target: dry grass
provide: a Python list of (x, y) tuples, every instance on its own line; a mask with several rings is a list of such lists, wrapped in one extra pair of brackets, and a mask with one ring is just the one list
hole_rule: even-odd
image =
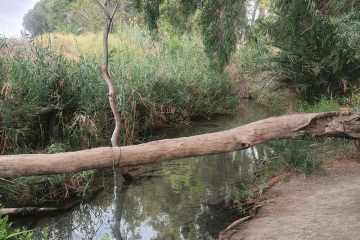
[[(79, 55), (88, 56), (101, 56), (103, 49), (102, 50), (103, 37), (102, 33), (88, 33), (76, 36), (76, 35), (60, 33), (52, 33), (39, 36), (35, 39), (35, 42), (47, 46), (50, 42), (53, 49), (60, 51), (70, 59), (78, 59)], [(144, 30), (139, 29), (135, 26), (130, 28), (126, 27), (120, 31), (114, 34), (110, 34), (108, 38), (108, 48), (110, 52), (114, 48), (121, 50), (126, 49), (127, 53), (137, 54), (139, 59), (143, 59), (148, 54), (158, 52), (158, 47), (154, 46), (151, 50), (148, 45), (152, 45), (152, 41), (150, 35)]]

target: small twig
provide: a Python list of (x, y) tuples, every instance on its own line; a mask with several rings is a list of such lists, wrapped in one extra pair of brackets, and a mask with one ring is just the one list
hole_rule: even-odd
[(257, 209), (263, 206), (264, 204), (265, 203), (261, 203), (257, 204), (253, 207), (251, 211), (252, 215), (255, 215)]
[(241, 213), (243, 213), (249, 210), (250, 209), (252, 209), (255, 205), (256, 204), (252, 205), (243, 209), (241, 209)]

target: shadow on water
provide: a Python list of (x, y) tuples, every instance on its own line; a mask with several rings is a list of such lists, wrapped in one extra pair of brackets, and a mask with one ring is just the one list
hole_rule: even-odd
[[(51, 239), (101, 239), (107, 232), (111, 239), (204, 239), (208, 236), (215, 236), (239, 217), (237, 211), (231, 208), (229, 190), (244, 179), (252, 178), (257, 167), (257, 162), (271, 155), (273, 151), (265, 145), (260, 145), (245, 150), (208, 156), (195, 157), (170, 161), (159, 165), (160, 174), (156, 177), (144, 178), (134, 181), (130, 184), (123, 181), (119, 174), (116, 178), (116, 183), (110, 177), (105, 183), (106, 189), (95, 197), (91, 202), (82, 204), (71, 211), (64, 213), (41, 218), (37, 223), (35, 227), (41, 228), (48, 227)], [(249, 103), (248, 107), (243, 109), (235, 116), (216, 117), (209, 120), (200, 120), (195, 122), (190, 126), (185, 126), (159, 131), (156, 135), (171, 138), (188, 136), (226, 130), (271, 116), (268, 112), (255, 104)]]

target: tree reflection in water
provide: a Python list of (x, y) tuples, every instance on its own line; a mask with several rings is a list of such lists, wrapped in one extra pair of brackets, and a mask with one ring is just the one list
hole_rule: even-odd
[[(70, 212), (58, 215), (51, 218), (43, 218), (36, 227), (48, 227), (52, 239), (101, 239), (107, 231), (112, 239), (205, 239), (208, 235), (215, 236), (239, 217), (236, 211), (229, 211), (226, 207), (230, 199), (227, 193), (234, 184), (246, 178), (252, 178), (258, 161), (271, 156), (272, 150), (265, 145), (260, 145), (242, 151), (170, 161), (159, 165), (162, 174), (158, 177), (146, 178), (135, 181), (130, 184), (123, 182), (119, 174), (116, 178), (116, 185), (111, 177), (106, 182), (106, 189), (91, 201), (75, 208)], [(211, 124), (203, 124), (210, 122), (204, 121), (190, 127), (180, 128), (176, 134), (167, 133), (167, 137), (180, 137), (225, 130), (269, 116), (262, 111), (254, 111), (254, 108), (249, 108), (253, 110), (244, 110), (240, 116), (215, 119), (211, 120)], [(119, 186), (114, 195), (113, 189), (115, 185)]]

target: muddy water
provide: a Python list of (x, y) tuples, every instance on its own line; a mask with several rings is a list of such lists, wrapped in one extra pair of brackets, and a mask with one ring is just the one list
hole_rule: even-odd
[[(271, 155), (271, 150), (265, 145), (260, 145), (245, 150), (209, 156), (196, 157), (171, 161), (162, 164), (160, 170), (155, 177), (143, 178), (129, 184), (123, 181), (120, 175), (106, 183), (106, 189), (96, 196), (94, 200), (74, 208), (70, 211), (61, 214), (42, 217), (37, 223), (35, 227), (40, 228), (48, 228), (51, 239), (101, 239), (107, 232), (111, 239), (204, 239), (209, 236), (215, 236), (240, 216), (235, 211), (229, 209), (227, 204), (230, 200), (229, 192), (234, 186), (247, 178), (253, 178), (258, 161)], [(169, 138), (181, 137), (226, 130), (271, 116), (268, 112), (253, 103), (249, 103), (245, 109), (241, 109), (235, 117), (221, 117), (198, 121), (189, 126), (185, 126), (161, 131), (155, 134)]]

